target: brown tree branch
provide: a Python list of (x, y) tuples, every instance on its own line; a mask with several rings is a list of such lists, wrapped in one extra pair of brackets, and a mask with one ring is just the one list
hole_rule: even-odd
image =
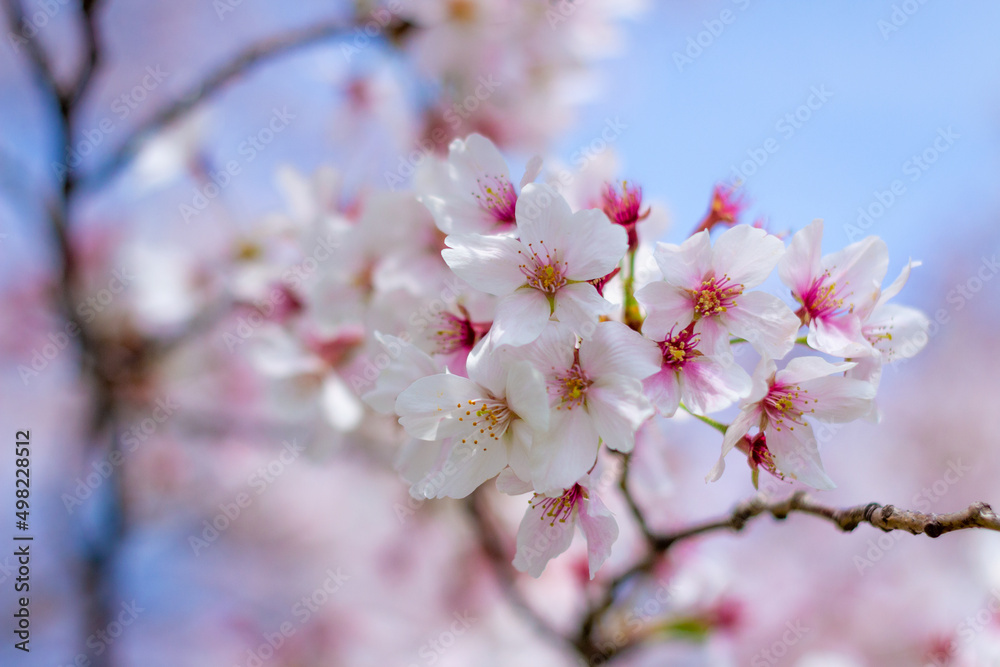
[(257, 65), (281, 55), (337, 36), (350, 26), (340, 21), (328, 21), (265, 39), (247, 48), (214, 70), (203, 80), (182, 96), (136, 127), (113, 154), (107, 160), (81, 179), (85, 187), (92, 187), (113, 177), (128, 164), (144, 141), (211, 97)]
[(575, 644), (585, 658), (610, 661), (635, 647), (636, 640), (619, 645), (613, 655), (606, 655), (595, 648), (601, 646), (600, 625), (604, 617), (613, 607), (623, 587), (637, 576), (649, 573), (666, 553), (677, 543), (700, 535), (723, 530), (740, 533), (754, 517), (768, 514), (781, 521), (793, 513), (807, 514), (827, 520), (845, 532), (851, 532), (862, 524), (868, 524), (887, 532), (900, 530), (935, 538), (945, 533), (974, 528), (1000, 531), (1000, 518), (987, 503), (978, 502), (961, 511), (943, 514), (928, 514), (873, 502), (841, 509), (829, 507), (811, 499), (801, 490), (783, 499), (769, 500), (761, 494), (740, 503), (727, 515), (666, 533), (652, 535), (652, 547), (641, 560), (612, 580), (604, 590), (604, 594), (588, 611), (582, 620)]
[(89, 87), (91, 80), (99, 65), (101, 56), (100, 41), (98, 32), (97, 15), (101, 0), (81, 0), (81, 9), (83, 16), (83, 27), (86, 55), (82, 68), (68, 97), (70, 108), (77, 108), (85, 93)]
[(663, 552), (678, 541), (716, 530), (741, 531), (752, 518), (768, 513), (777, 519), (783, 519), (792, 513), (803, 513), (823, 518), (833, 523), (844, 532), (851, 532), (861, 524), (866, 523), (887, 532), (901, 530), (916, 534), (924, 534), (934, 538), (946, 533), (969, 528), (981, 528), (1000, 531), (1000, 519), (988, 504), (979, 501), (962, 511), (944, 514), (930, 514), (874, 503), (841, 509), (832, 508), (814, 501), (803, 492), (799, 491), (784, 499), (769, 502), (762, 496), (756, 496), (737, 505), (730, 515), (656, 537), (656, 549)]
[(623, 465), (622, 472), (619, 482), (619, 487), (624, 497), (632, 515), (647, 542), (651, 545), (655, 545), (656, 537), (649, 526), (641, 509), (632, 495), (629, 488), (628, 481), (629, 475), (631, 454), (624, 453), (619, 455)]
[[(113, 394), (113, 381), (103, 362), (101, 341), (77, 315), (75, 304), (79, 268), (70, 234), (70, 220), (77, 182), (71, 170), (57, 176), (57, 185), (51, 198), (45, 204), (49, 229), (56, 247), (57, 305), (64, 318), (76, 328), (81, 367), (84, 377), (93, 387), (92, 415), (90, 437), (94, 437), (106, 426), (111, 438), (109, 453), (119, 452), (120, 443), (117, 419), (118, 413)], [(100, 64), (101, 52), (96, 16), (99, 0), (80, 0), (86, 56), (78, 72), (67, 86), (60, 85), (41, 42), (33, 37), (24, 41), (27, 57), (37, 84), (46, 102), (55, 108), (56, 145), (61, 159), (74, 143), (74, 118)], [(105, 530), (87, 543), (82, 560), (82, 582), (86, 595), (84, 615), (91, 629), (106, 628), (111, 617), (110, 602), (113, 563), (124, 533), (125, 511), (119, 475), (113, 475), (106, 488), (110, 496)], [(25, 20), (20, 0), (6, 0), (6, 11), (12, 30), (18, 30)], [(93, 660), (95, 667), (110, 664), (109, 653)]]

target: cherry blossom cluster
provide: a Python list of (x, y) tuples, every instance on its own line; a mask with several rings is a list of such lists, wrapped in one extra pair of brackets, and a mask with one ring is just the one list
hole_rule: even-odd
[(547, 0), (428, 0), (417, 3), (402, 3), (401, 15), (414, 28), (405, 45), (418, 71), (430, 80), (443, 82), (450, 94), (433, 111), (439, 123), (452, 129), (487, 131), (500, 145), (539, 146), (562, 128), (573, 109), (573, 101), (587, 90), (588, 67), (594, 59), (614, 53), (620, 43), (616, 22), (641, 11), (643, 0), (591, 0), (587, 2), (551, 2)]
[[(593, 474), (602, 447), (625, 454), (633, 450), (638, 429), (651, 419), (689, 412), (724, 431), (720, 457), (706, 479), (717, 480), (732, 448), (745, 454), (755, 485), (760, 472), (825, 490), (835, 486), (824, 469), (812, 423), (878, 418), (875, 396), (883, 363), (915, 355), (927, 340), (928, 319), (918, 310), (888, 302), (903, 288), (914, 262), (883, 290), (889, 260), (885, 242), (872, 236), (825, 257), (821, 250), (823, 223), (815, 220), (786, 242), (757, 225), (738, 224), (742, 204), (738, 193), (717, 187), (708, 216), (681, 245), (642, 242), (644, 227), (656, 218), (638, 186), (624, 181), (571, 197), (587, 204), (573, 208), (562, 193), (541, 181), (542, 159), (530, 160), (521, 179), (515, 182), (502, 154), (488, 138), (475, 134), (451, 143), (447, 156), (428, 160), (415, 175), (413, 193), (370, 193), (353, 204), (334, 205), (337, 175), (320, 171), (313, 180), (285, 173), (296, 214), (271, 220), (296, 250), (285, 263), (250, 251), (241, 282), (282, 285), (288, 304), (262, 328), (253, 348), (261, 369), (305, 386), (337, 432), (364, 428), (362, 400), (376, 411), (395, 416), (409, 438), (396, 463), (416, 498), (464, 498), (491, 479), (507, 494), (533, 493), (519, 531), (515, 566), (536, 576), (569, 545), (578, 523), (587, 539), (592, 576), (608, 556), (619, 531), (599, 496)], [(760, 288), (775, 270), (793, 299), (785, 300)], [(640, 276), (635, 263), (638, 255), (652, 256), (659, 274)], [(740, 411), (728, 426), (706, 416), (736, 405)], [(761, 356), (752, 374), (737, 361), (748, 347)]]

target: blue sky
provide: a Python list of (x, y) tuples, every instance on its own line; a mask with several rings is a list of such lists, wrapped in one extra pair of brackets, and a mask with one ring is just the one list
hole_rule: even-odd
[[(601, 63), (604, 92), (586, 108), (553, 152), (564, 159), (599, 135), (608, 118), (618, 117), (628, 126), (615, 144), (624, 166), (622, 175), (643, 184), (648, 193), (669, 204), (676, 222), (667, 239), (679, 242), (704, 212), (711, 187), (755, 155), (767, 159), (746, 182), (752, 216), (766, 215), (773, 229), (799, 229), (817, 216), (826, 219), (828, 251), (850, 242), (847, 225), (857, 224), (858, 207), (879, 209), (878, 194), (898, 185), (894, 200), (865, 232), (884, 236), (891, 250), (891, 276), (912, 256), (926, 263), (913, 279), (916, 286), (947, 292), (943, 274), (970, 275), (982, 252), (997, 250), (1000, 198), (1000, 66), (1000, 2), (943, 3), (938, 0), (861, 3), (767, 3), (756, 0), (718, 0), (700, 2), (656, 1), (640, 20), (626, 23), (623, 56)], [(304, 118), (231, 192), (229, 205), (246, 217), (281, 205), (273, 183), (274, 166), (289, 161), (309, 170), (321, 161), (338, 161), (326, 138), (332, 121), (327, 104), (307, 104), (310, 97), (329, 102), (343, 74), (335, 44), (263, 68), (216, 100), (217, 116), (210, 134), (217, 157), (228, 155), (247, 132), (258, 129), (274, 103), (290, 103)], [(235, 47), (231, 44), (198, 43), (214, 52), (187, 56), (172, 43), (154, 43), (133, 68), (140, 74), (146, 62), (163, 64), (172, 74), (141, 114), (184, 91), (201, 69)], [(146, 202), (151, 231), (177, 222), (177, 191), (166, 191)], [(255, 12), (236, 12), (225, 18), (226, 34), (268, 33), (278, 29)], [(36, 144), (37, 113), (30, 132), (8, 136), (6, 143), (45, 173)], [(129, 62), (115, 62), (125, 70), (91, 105), (95, 118), (107, 111), (103, 99), (133, 80)], [(196, 25), (220, 35), (218, 16), (203, 7), (202, 15), (183, 17), (193, 35)], [(34, 92), (22, 104), (10, 105), (4, 117), (14, 125), (14, 109), (32, 115)], [(7, 231), (26, 210), (23, 205), (2, 209)], [(300, 11), (282, 8), (273, 23), (297, 23)], [(8, 72), (3, 81), (10, 90), (20, 90), (25, 80)], [(926, 152), (936, 160), (923, 171), (912, 161)], [(133, 41), (132, 32), (114, 30), (115, 41)], [(128, 23), (133, 17), (120, 11), (109, 20)], [(24, 238), (10, 238), (8, 248), (22, 250)], [(794, 125), (782, 119), (795, 114), (809, 119)], [(310, 11), (327, 14), (329, 7), (310, 4)], [(5, 67), (16, 62), (6, 53)]]
[[(741, 0), (696, 3), (656, 2), (643, 20), (627, 25), (626, 56), (603, 65), (605, 93), (586, 109), (574, 131), (560, 145), (557, 152), (566, 156), (595, 137), (608, 116), (620, 116), (629, 126), (616, 145), (627, 176), (643, 184), (646, 191), (670, 203), (676, 222), (667, 239), (679, 242), (703, 214), (712, 183), (733, 178), (733, 169), (755, 155), (762, 164), (745, 183), (755, 214), (766, 215), (774, 229), (799, 229), (817, 216), (826, 219), (826, 248), (831, 251), (851, 241), (847, 225), (857, 224), (859, 206), (878, 213), (877, 196), (898, 181), (894, 200), (865, 232), (883, 236), (890, 246), (892, 276), (910, 256), (925, 260), (925, 266), (961, 273), (978, 251), (997, 250), (1000, 201), (1000, 49), (1000, 3), (977, 2), (775, 3)], [(929, 284), (927, 268), (914, 284)], [(782, 120), (796, 111), (804, 122)]]

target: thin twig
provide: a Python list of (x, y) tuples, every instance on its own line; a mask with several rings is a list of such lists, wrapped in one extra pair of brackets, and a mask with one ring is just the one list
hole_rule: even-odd
[[(594, 648), (601, 645), (598, 629), (603, 618), (612, 608), (624, 586), (636, 577), (650, 572), (664, 555), (677, 543), (701, 535), (718, 531), (741, 532), (754, 517), (768, 514), (781, 521), (793, 513), (807, 514), (825, 519), (845, 532), (851, 532), (862, 524), (868, 524), (887, 532), (899, 530), (935, 538), (945, 533), (974, 528), (1000, 531), (1000, 518), (987, 503), (978, 502), (961, 511), (943, 514), (928, 514), (873, 502), (841, 509), (826, 506), (811, 499), (802, 490), (780, 500), (771, 500), (759, 495), (738, 504), (729, 514), (660, 535), (653, 535), (653, 548), (638, 562), (611, 581), (600, 600), (588, 610), (575, 643), (579, 646)], [(626, 642), (616, 647), (615, 657), (632, 648), (636, 642)], [(613, 657), (600, 652), (599, 657), (609, 662)]]
[(900, 530), (935, 538), (945, 533), (971, 528), (981, 528), (1000, 531), (1000, 519), (987, 503), (978, 502), (959, 512), (943, 514), (928, 514), (873, 502), (842, 509), (828, 507), (811, 499), (803, 492), (799, 491), (784, 499), (769, 502), (762, 496), (757, 496), (736, 506), (730, 515), (668, 534), (657, 537), (657, 548), (662, 552), (677, 542), (698, 535), (717, 530), (741, 531), (752, 518), (768, 513), (777, 519), (783, 519), (792, 513), (802, 513), (823, 518), (833, 523), (844, 532), (851, 532), (864, 522), (887, 532)]
[(136, 127), (111, 157), (91, 172), (82, 177), (84, 187), (92, 187), (113, 177), (128, 164), (144, 141), (210, 98), (229, 84), (261, 63), (287, 53), (337, 36), (345, 30), (344, 22), (328, 21), (265, 39), (247, 48), (213, 71), (203, 80), (182, 96)]
[(656, 539), (646, 520), (644, 515), (641, 509), (638, 505), (629, 488), (628, 483), (631, 455), (626, 453), (620, 454), (623, 465), (622, 472), (619, 482), (619, 487), (634, 518), (648, 544), (655, 546)]

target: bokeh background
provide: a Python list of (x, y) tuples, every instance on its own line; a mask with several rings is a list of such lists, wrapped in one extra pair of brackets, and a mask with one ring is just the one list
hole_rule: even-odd
[[(570, 168), (615, 162), (672, 220), (662, 240), (681, 242), (704, 215), (713, 184), (738, 182), (750, 203), (746, 219), (762, 218), (771, 231), (798, 230), (814, 218), (825, 218), (827, 252), (874, 233), (890, 245), (890, 278), (911, 258), (922, 260), (900, 299), (932, 316), (931, 339), (920, 357), (887, 371), (880, 389), (881, 425), (851, 424), (824, 437), (824, 461), (840, 488), (821, 497), (832, 505), (883, 502), (943, 513), (979, 500), (1000, 504), (998, 339), (1000, 214), (1000, 6), (987, 2), (764, 3), (756, 1), (551, 4), (564, 20), (513, 42), (514, 4), (471, 2), (494, 12), (468, 44), (406, 40), (443, 21), (452, 2), (411, 0), (396, 13), (417, 25), (393, 47), (382, 32), (354, 54), (352, 38), (327, 38), (259, 65), (152, 137), (115, 177), (84, 184), (69, 215), (82, 295), (99, 295), (122, 269), (136, 278), (93, 318), (93, 326), (129, 372), (115, 393), (115, 421), (95, 424), (95, 395), (74, 340), (32, 375), (20, 372), (65, 326), (56, 309), (58, 265), (44, 205), (58, 190), (52, 164), (62, 159), (56, 119), (8, 25), (0, 58), (0, 351), (3, 363), (0, 432), (10, 445), (20, 428), (32, 433), (32, 652), (14, 652), (11, 616), (6, 610), (0, 663), (14, 665), (572, 665), (577, 660), (510, 605), (459, 502), (409, 503), (406, 485), (392, 469), (394, 431), (370, 415), (364, 426), (345, 434), (324, 420), (296, 391), (265, 378), (245, 352), (224, 344), (241, 316), (239, 251), (267, 219), (301, 213), (289, 166), (306, 176), (325, 164), (342, 172), (343, 204), (382, 188), (429, 128), (427, 109), (450, 92), (440, 60), (496, 39), (496, 53), (469, 65), (498, 63), (501, 94), (513, 99), (466, 129), (491, 133), (509, 155), (515, 176), (534, 153)], [(642, 617), (654, 641), (619, 661), (630, 665), (1000, 665), (1000, 536), (984, 533), (891, 538), (864, 527), (847, 536), (807, 516), (779, 523), (764, 518), (739, 535), (715, 535), (684, 545), (634, 597), (637, 609), (663, 588), (669, 601)], [(81, 169), (98, 169), (130, 133), (248, 45), (290, 30), (367, 15), (373, 8), (346, 2), (148, 2), (109, 0), (98, 7), (103, 60), (74, 124), (81, 134), (101, 127)], [(709, 487), (702, 480), (718, 453), (718, 435), (699, 423), (651, 425), (637, 448), (636, 493), (656, 527), (678, 526), (723, 512), (753, 492), (748, 475), (731, 474)], [(570, 628), (593, 590), (582, 575), (578, 544), (541, 577), (515, 583), (556, 627)], [(81, 61), (80, 13), (73, 3), (25, 1), (26, 14), (47, 17), (35, 36), (65, 79)], [(85, 480), (106, 462), (109, 433), (141, 426), (159, 402), (178, 406), (124, 450), (123, 461), (91, 489)], [(228, 161), (236, 159), (242, 170), (204, 209), (186, 217), (183, 208)], [(621, 571), (636, 554), (637, 539), (620, 498), (609, 498), (623, 531), (606, 570)], [(243, 491), (253, 499), (215, 540), (192, 542)], [(250, 160), (245, 143), (285, 108), (293, 118)], [(2, 464), (5, 532), (13, 536), (13, 453)], [(521, 504), (493, 499), (511, 548)], [(12, 558), (0, 556), (0, 601), (14, 610)], [(261, 475), (291, 441), (302, 445), (269, 482)], [(545, 62), (552, 77), (529, 85), (514, 76)], [(158, 356), (143, 342), (185, 337)], [(131, 92), (147, 78), (142, 101)]]

